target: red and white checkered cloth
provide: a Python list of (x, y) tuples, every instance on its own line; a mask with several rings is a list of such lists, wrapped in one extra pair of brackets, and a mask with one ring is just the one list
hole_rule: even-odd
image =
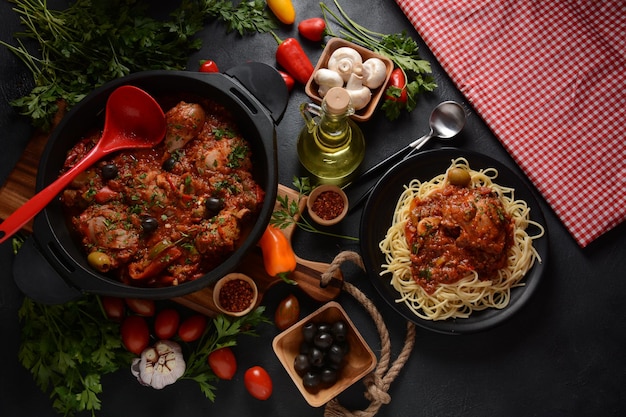
[(503, 0), (395, 0), (451, 78), (541, 193), (582, 248), (626, 219), (626, 0), (581, 0), (559, 1)]

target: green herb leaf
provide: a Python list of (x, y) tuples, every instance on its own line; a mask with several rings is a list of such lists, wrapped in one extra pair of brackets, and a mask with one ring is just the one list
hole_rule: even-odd
[[(16, 5), (13, 10), (18, 14), (26, 30), (14, 34), (17, 40), (17, 46), (0, 41), (6, 47), (24, 62), (33, 75), (34, 85), (30, 93), (10, 103), (22, 114), (30, 117), (34, 126), (48, 130), (51, 126), (54, 117), (62, 106), (72, 107), (95, 88), (109, 81), (138, 71), (159, 69), (166, 70), (184, 70), (190, 53), (201, 48), (202, 41), (195, 37), (208, 19), (217, 19), (227, 25), (227, 31), (235, 30), (241, 35), (268, 31), (274, 28), (274, 23), (262, 0), (244, 1), (235, 6), (232, 1), (218, 0), (182, 0), (180, 5), (163, 21), (148, 17), (150, 2), (133, 0), (110, 0), (106, 1), (76, 0), (65, 10), (49, 9), (46, 1), (9, 0)], [(36, 52), (31, 52), (21, 39), (33, 40), (38, 46)]]

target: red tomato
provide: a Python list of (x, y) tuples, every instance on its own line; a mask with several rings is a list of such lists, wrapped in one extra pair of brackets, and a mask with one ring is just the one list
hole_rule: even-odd
[(293, 77), (287, 73), (283, 71), (278, 70), (278, 71), (282, 77), (286, 85), (289, 92), (291, 92), (295, 84), (295, 81)]
[(217, 65), (214, 61), (210, 60), (204, 60), (200, 62), (199, 72), (211, 73), (215, 73), (219, 72), (219, 69)]
[(177, 333), (178, 327), (180, 320), (180, 316), (177, 310), (172, 308), (168, 308), (160, 311), (157, 315), (155, 320), (154, 327), (155, 333), (158, 338), (164, 340), (170, 339)]
[(302, 20), (298, 25), (298, 30), (300, 34), (307, 39), (313, 41), (321, 41), (325, 34), (326, 24), (323, 18), (311, 18), (310, 19)]
[(397, 101), (401, 103), (406, 103), (407, 99), (406, 82), (405, 76), (400, 68), (397, 68), (392, 71), (387, 87), (393, 87), (397, 88), (401, 90), (399, 98), (388, 94), (385, 96), (387, 100)]
[(200, 314), (196, 314), (184, 320), (181, 324), (178, 330), (178, 334), (181, 339), (186, 342), (191, 342), (197, 340), (203, 334), (206, 327), (207, 320), (205, 315)]
[(154, 316), (156, 310), (155, 301), (148, 299), (126, 298), (125, 300), (127, 305), (132, 311), (141, 316), (150, 317)]
[(275, 323), (278, 329), (283, 330), (289, 327), (298, 321), (300, 313), (300, 308), (298, 300), (293, 294), (291, 294), (280, 302), (275, 312)]
[(124, 315), (125, 311), (124, 300), (118, 297), (102, 296), (101, 299), (102, 305), (106, 315), (110, 320), (117, 321), (121, 321)]
[(122, 323), (120, 330), (123, 344), (127, 350), (138, 355), (140, 355), (148, 345), (150, 336), (148, 325), (145, 319), (140, 316), (133, 315), (126, 318)]
[(266, 370), (259, 366), (253, 366), (246, 371), (244, 375), (244, 384), (249, 393), (255, 398), (261, 400), (266, 400), (271, 396), (273, 388), (272, 380)]
[(226, 380), (231, 380), (235, 374), (237, 369), (237, 365), (235, 355), (229, 347), (223, 347), (210, 353), (208, 357), (208, 363), (212, 370), (218, 378)]

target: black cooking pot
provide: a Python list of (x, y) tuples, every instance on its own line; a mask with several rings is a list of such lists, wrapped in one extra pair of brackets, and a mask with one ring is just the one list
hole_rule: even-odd
[(269, 221), (275, 202), (278, 181), (277, 172), (275, 125), (282, 118), (288, 99), (288, 92), (281, 75), (273, 68), (263, 63), (249, 63), (222, 73), (200, 73), (177, 71), (153, 71), (138, 73), (110, 82), (87, 96), (69, 112), (50, 137), (40, 162), (37, 179), (37, 191), (54, 181), (58, 176), (68, 151), (83, 135), (102, 124), (106, 102), (111, 92), (122, 85), (133, 85), (145, 90), (155, 97), (186, 93), (208, 98), (225, 106), (234, 116), (238, 127), (252, 148), (255, 181), (265, 190), (265, 199), (256, 221), (233, 253), (220, 265), (196, 280), (176, 286), (161, 288), (144, 288), (129, 286), (99, 273), (88, 265), (86, 255), (73, 236), (66, 221), (62, 205), (58, 199), (54, 200), (35, 218), (33, 234), (18, 253), (14, 265), (14, 276), (17, 284), (24, 293), (35, 300), (46, 303), (58, 303), (77, 298), (84, 292), (123, 297), (163, 299), (181, 296), (202, 289), (236, 268), (248, 250), (259, 240)]

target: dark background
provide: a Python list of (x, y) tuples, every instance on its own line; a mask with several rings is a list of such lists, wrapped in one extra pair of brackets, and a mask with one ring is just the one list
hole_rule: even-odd
[[(626, 406), (620, 395), (626, 382), (626, 312), (623, 295), (626, 291), (626, 240), (624, 224), (584, 249), (580, 249), (547, 205), (541, 200), (550, 237), (549, 263), (538, 290), (525, 307), (502, 326), (477, 334), (454, 336), (438, 334), (418, 328), (412, 356), (389, 389), (391, 403), (381, 408), (379, 416), (617, 416), (626, 414)], [(260, 326), (261, 339), (242, 337), (235, 349), (240, 368), (233, 380), (218, 383), (216, 403), (209, 402), (194, 383), (185, 380), (158, 392), (138, 385), (128, 370), (103, 377), (102, 416), (199, 416), (214, 415), (225, 416), (276, 415), (323, 416), (323, 408), (311, 408), (301, 396), (272, 352), (271, 341), (278, 331), (272, 326)], [(451, 145), (484, 153), (519, 171), (507, 153), (448, 78), (393, 0), (342, 0), (342, 7), (359, 23), (381, 33), (394, 33), (406, 30), (421, 44), (420, 55), (431, 62), (439, 86), (435, 92), (421, 97), (417, 110), (391, 123), (381, 113), (362, 125), (368, 145), (364, 168), (427, 132), (429, 112), (443, 99), (462, 102), (469, 116), (465, 130)], [(9, 243), (0, 246), (2, 277), (0, 281), (0, 358), (0, 416), (55, 416), (47, 396), (36, 387), (29, 373), (18, 364), (19, 328), (17, 313), (22, 298), (11, 277), (12, 253)], [(8, 103), (29, 88), (30, 74), (6, 48), (0, 48), (0, 179), (3, 183), (31, 135), (27, 123), (14, 114)], [(242, 38), (234, 33), (227, 34), (222, 23), (212, 23), (200, 35), (205, 43), (202, 50), (189, 58), (189, 69), (194, 70), (200, 59), (212, 58), (224, 70), (246, 61), (259, 61), (274, 65), (275, 40), (268, 34)], [(280, 181), (290, 187), (293, 175), (302, 175), (295, 151), (295, 140), (304, 123), (297, 107), (308, 99), (301, 86), (292, 92), (284, 119), (277, 127)], [(345, 269), (347, 279), (369, 296), (383, 315), (391, 337), (393, 360), (403, 345), (406, 322), (378, 296), (365, 274), (350, 266)], [(297, 231), (294, 241), (295, 251), (305, 259), (329, 262), (342, 250), (358, 250), (358, 244)], [(274, 395), (264, 403), (250, 398), (243, 385), (243, 373), (250, 365), (264, 365), (274, 380)], [(376, 353), (380, 351), (380, 341), (373, 322), (364, 309), (347, 293), (338, 299)], [(318, 306), (298, 290), (280, 284), (267, 293), (263, 301), (271, 315), (280, 299), (294, 291), (307, 314)], [(0, 1), (0, 39), (12, 42), (11, 34), (19, 29), (18, 19), (7, 0)], [(339, 397), (342, 404), (350, 409), (367, 407), (362, 383), (358, 383)], [(298, 20), (321, 15), (318, 2), (294, 0)], [(360, 210), (334, 229), (337, 233), (358, 234)], [(314, 64), (322, 51), (318, 44), (301, 41)], [(298, 35), (295, 27), (281, 27), (276, 33), (283, 38)], [(156, 11), (163, 10), (167, 2), (153, 2)], [(434, 141), (428, 147), (435, 148), (443, 145)]]

